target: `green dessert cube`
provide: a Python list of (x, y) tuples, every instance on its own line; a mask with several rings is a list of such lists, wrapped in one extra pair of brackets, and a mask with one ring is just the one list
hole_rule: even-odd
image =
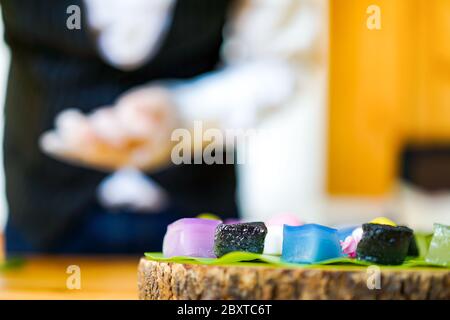
[(445, 266), (447, 267), (450, 266), (450, 226), (439, 224), (434, 224), (434, 234), (426, 257), (426, 261), (433, 264)]

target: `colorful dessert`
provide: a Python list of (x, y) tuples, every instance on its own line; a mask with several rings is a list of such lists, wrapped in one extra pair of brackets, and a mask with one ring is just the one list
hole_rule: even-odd
[(283, 233), (283, 226), (286, 225), (295, 226), (299, 226), (303, 224), (297, 216), (292, 214), (281, 214), (270, 218), (272, 219), (267, 220), (266, 225), (268, 230), (264, 245), (264, 254), (273, 255), (282, 255)]
[(399, 265), (403, 263), (407, 255), (411, 240), (413, 237), (413, 231), (407, 227), (373, 223), (363, 224), (363, 235), (361, 240), (358, 244), (356, 254), (358, 259), (378, 264), (387, 265)]
[(266, 221), (266, 225), (269, 226), (281, 226), (285, 225), (294, 226), (299, 226), (303, 224), (302, 222), (296, 215), (292, 214), (281, 214), (273, 217)]
[(196, 218), (202, 219), (215, 220), (220, 220), (222, 219), (218, 216), (214, 214), (210, 213), (202, 213), (204, 214), (199, 214)]
[(267, 228), (263, 222), (255, 222), (253, 223), (225, 224), (218, 225), (215, 232), (214, 243), (214, 252), (217, 257), (220, 257), (228, 253), (236, 251), (256, 253), (263, 254), (265, 238), (267, 234)]
[(369, 222), (373, 224), (387, 225), (395, 227), (397, 226), (397, 224), (391, 220), (385, 217), (379, 217)]
[[(356, 253), (357, 247), (361, 239), (362, 239), (363, 231), (361, 227), (354, 229), (350, 235), (345, 238), (345, 240), (340, 240), (340, 244), (342, 249), (342, 252), (348, 256), (350, 258), (356, 258)], [(338, 231), (338, 235), (339, 237), (339, 233)]]
[(217, 226), (221, 224), (221, 221), (216, 220), (193, 218), (184, 218), (186, 219), (181, 219), (169, 225), (163, 241), (163, 255), (166, 257), (182, 256), (214, 258), (214, 235)]
[[(357, 254), (357, 247), (362, 238), (363, 233), (363, 229), (360, 227), (349, 227), (342, 229), (338, 230), (338, 235), (343, 253), (347, 255), (350, 258), (356, 258)], [(393, 221), (387, 218), (383, 217), (379, 217), (369, 222), (373, 224), (385, 225), (389, 225), (395, 227), (397, 226)]]
[[(450, 266), (450, 226), (435, 224), (433, 237), (427, 254), (429, 240), (424, 242), (422, 238), (416, 239), (412, 230), (404, 226), (399, 226), (387, 218), (378, 218), (360, 227), (350, 227), (338, 230), (317, 224), (298, 225), (300, 221), (288, 215), (280, 216), (271, 220), (266, 224), (262, 222), (243, 223), (239, 221), (224, 223), (216, 216), (208, 214), (193, 218), (181, 219), (169, 225), (163, 243), (163, 256), (168, 257), (188, 256), (195, 258), (219, 258), (230, 252), (247, 252), (261, 254), (281, 256), (281, 260), (290, 263), (309, 264), (320, 263), (327, 260), (344, 257), (355, 258), (376, 264), (387, 265), (401, 265), (407, 257), (425, 257), (426, 262), (446, 267)], [(339, 262), (349, 262), (344, 259)]]
[(342, 257), (342, 252), (339, 242), (337, 230), (316, 224), (308, 224), (301, 226), (284, 226), (284, 234), (283, 241), (282, 260), (291, 263), (303, 263), (308, 264), (315, 263), (335, 258)]
[(267, 234), (265, 238), (264, 246), (264, 250), (263, 252), (264, 254), (273, 255), (281, 255), (282, 251), (283, 237), (283, 226), (281, 225), (276, 225), (272, 226), (267, 226)]
[(340, 241), (345, 241), (347, 237), (351, 236), (354, 230), (361, 226), (350, 226), (352, 227), (347, 227), (339, 229), (338, 230), (338, 237)]
[(427, 262), (448, 267), (450, 266), (450, 226), (439, 224), (434, 224), (434, 232), (426, 258)]

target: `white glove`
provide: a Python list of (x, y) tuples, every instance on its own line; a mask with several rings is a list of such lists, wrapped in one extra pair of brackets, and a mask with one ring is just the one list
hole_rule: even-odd
[(97, 189), (97, 197), (101, 205), (106, 208), (113, 209), (112, 212), (116, 209), (124, 208), (133, 210), (134, 212), (147, 213), (158, 212), (168, 204), (168, 194), (156, 182), (146, 176), (138, 170), (131, 168), (124, 168), (118, 171), (104, 179)]
[(177, 123), (175, 109), (172, 105), (169, 92), (163, 88), (155, 87), (141, 88), (128, 92), (119, 99), (115, 105), (101, 108), (88, 115), (84, 115), (77, 110), (67, 110), (62, 112), (55, 121), (55, 129), (43, 134), (40, 140), (41, 147), (44, 152), (54, 157), (67, 161), (98, 169), (111, 170), (126, 167), (142, 169), (152, 169), (162, 166), (169, 161), (171, 145), (170, 136)]

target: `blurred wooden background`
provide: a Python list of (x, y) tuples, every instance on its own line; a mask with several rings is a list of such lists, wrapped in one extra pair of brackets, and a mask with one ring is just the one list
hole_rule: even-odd
[[(103, 256), (87, 257), (67, 256), (63, 257), (53, 256), (42, 256), (40, 257), (26, 257), (23, 264), (0, 272), (0, 300), (7, 299), (48, 299), (65, 300), (118, 299), (122, 300), (137, 299), (137, 269), (139, 257), (126, 256), (122, 257), (109, 257)], [(80, 289), (70, 289), (67, 285), (67, 279), (71, 274), (67, 274), (67, 268), (72, 265), (78, 266), (80, 271)]]
[[(330, 14), (331, 53), (330, 58), (330, 101), (328, 161), (328, 190), (331, 194), (348, 195), (383, 195), (390, 191), (400, 172), (401, 153), (406, 145), (442, 145), (450, 148), (450, 0), (332, 0)], [(365, 24), (370, 14), (365, 14), (369, 6), (375, 4), (381, 8), (382, 30), (369, 30)]]

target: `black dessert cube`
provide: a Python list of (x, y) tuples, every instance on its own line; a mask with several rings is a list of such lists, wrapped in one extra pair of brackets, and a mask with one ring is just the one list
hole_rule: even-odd
[(407, 256), (411, 241), (413, 238), (413, 231), (407, 227), (399, 226), (393, 226), (378, 224), (370, 224), (363, 224), (363, 236), (357, 247), (357, 257), (359, 260), (363, 260), (377, 264), (388, 265), (398, 265), (402, 264)]
[(220, 257), (228, 253), (238, 251), (256, 253), (263, 253), (265, 237), (267, 233), (267, 229), (264, 223), (260, 222), (255, 222), (253, 223), (227, 224), (220, 224), (216, 229), (214, 243), (214, 252), (217, 257)]

